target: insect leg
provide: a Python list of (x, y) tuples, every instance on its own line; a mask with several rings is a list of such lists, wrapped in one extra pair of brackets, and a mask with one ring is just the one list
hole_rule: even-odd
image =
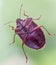
[(40, 20), (41, 16), (41, 14), (38, 18), (32, 20)]
[(51, 36), (56, 35), (54, 34), (49, 33), (49, 31), (43, 26), (38, 26), (34, 28), (31, 33), (35, 31), (36, 29), (40, 28), (44, 28), (50, 37)]
[(23, 46), (24, 46), (24, 42), (22, 40), (22, 47), (24, 54), (26, 58), (26, 64), (28, 60), (28, 58), (26, 54)]
[(24, 34), (26, 33), (24, 33), (18, 32), (14, 34), (13, 39), (13, 40), (10, 44), (10, 45), (14, 43), (15, 43), (15, 39), (16, 35), (21, 34), (21, 35)]
[(26, 16), (26, 18), (30, 18), (29, 17), (25, 12), (24, 10), (24, 16)]
[(14, 26), (9, 25), (7, 26), (11, 27), (12, 30), (19, 30), (19, 28), (15, 28)]
[[(14, 34), (13, 39), (13, 40), (10, 44), (10, 45), (14, 43), (15, 43), (15, 38), (16, 34)], [(15, 30), (14, 26), (8, 25), (8, 26), (12, 28), (12, 30)]]
[(10, 45), (14, 43), (15, 43), (15, 38), (16, 34), (14, 34), (13, 39), (13, 40), (10, 44)]
[[(15, 43), (15, 36), (19, 34), (26, 34), (24, 33), (18, 32), (14, 34), (12, 43), (9, 44), (11, 44)], [(12, 30), (19, 30), (19, 28), (14, 28), (16, 27), (10, 25), (8, 26), (12, 28)]]
[(40, 20), (41, 16), (40, 14), (40, 17), (36, 18), (38, 19), (32, 19), (29, 24), (28, 26), (29, 28), (33, 20)]
[(15, 30), (14, 26), (9, 25), (7, 26), (11, 27), (12, 30)]
[(24, 10), (24, 16), (26, 16), (26, 18), (24, 22), (24, 27), (29, 17), (25, 12)]
[[(15, 41), (16, 32), (13, 37), (13, 40), (10, 44), (10, 45), (16, 42)], [(15, 29), (19, 30), (19, 28), (17, 28), (13, 27), (15, 26), (7, 25), (13, 29), (11, 30), (17, 30)]]
[[(27, 29), (29, 29), (32, 22), (32, 20), (31, 20), (27, 27), (29, 28)], [(27, 19), (26, 19), (24, 23), (24, 27), (25, 26)]]

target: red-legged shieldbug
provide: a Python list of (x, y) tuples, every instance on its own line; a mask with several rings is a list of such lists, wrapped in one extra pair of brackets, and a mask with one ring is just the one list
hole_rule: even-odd
[(25, 12), (24, 11), (24, 16), (26, 16), (26, 19), (22, 20), (24, 19), (21, 19), (21, 11), (23, 4), (22, 4), (20, 8), (20, 12), (19, 15), (20, 19), (19, 17), (16, 21), (16, 25), (17, 24), (15, 29), (13, 26), (9, 25), (12, 29), (13, 30), (15, 31), (14, 38), (13, 37), (13, 42), (12, 43), (16, 42), (15, 41), (15, 36), (18, 35), (22, 40), (22, 47), (24, 54), (26, 58), (26, 63), (28, 59), (28, 58), (24, 50), (24, 44), (29, 47), (36, 50), (40, 49), (45, 45), (46, 41), (45, 36), (41, 28), (44, 28), (48, 34), (49, 35), (53, 35), (51, 34), (50, 34), (44, 26), (39, 26), (33, 21), (35, 20), (39, 20), (41, 16), (38, 18), (37, 19), (29, 18), (28, 15), (27, 16)]

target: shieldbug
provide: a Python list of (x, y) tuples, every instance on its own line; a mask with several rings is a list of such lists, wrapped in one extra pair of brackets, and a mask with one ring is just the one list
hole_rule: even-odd
[[(18, 35), (22, 40), (22, 47), (24, 54), (26, 58), (26, 63), (28, 59), (26, 54), (24, 50), (24, 44), (30, 48), (37, 50), (40, 49), (45, 45), (46, 41), (45, 36), (41, 28), (44, 28), (48, 34), (49, 35), (53, 35), (51, 34), (50, 34), (44, 26), (39, 26), (33, 21), (35, 20), (39, 20), (41, 16), (38, 18), (37, 19), (29, 18), (28, 15), (27, 16), (25, 12), (24, 11), (24, 16), (26, 16), (26, 19), (22, 20), (24, 19), (21, 19), (21, 17), (16, 20), (16, 24), (17, 24), (15, 29), (13, 26), (9, 25), (12, 29), (13, 30), (15, 31), (14, 38), (13, 37), (13, 42), (12, 43), (16, 42), (15, 41), (15, 36)], [(20, 14), (19, 16), (21, 16), (21, 10), (23, 5), (21, 5), (20, 11), (19, 15)]]

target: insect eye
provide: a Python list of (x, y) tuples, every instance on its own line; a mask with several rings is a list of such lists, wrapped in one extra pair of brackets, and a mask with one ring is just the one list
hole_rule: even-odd
[(20, 21), (20, 19), (17, 19), (16, 21), (17, 25)]

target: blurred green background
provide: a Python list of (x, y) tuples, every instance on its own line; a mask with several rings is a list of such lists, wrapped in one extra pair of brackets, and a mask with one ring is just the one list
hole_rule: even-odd
[[(46, 38), (46, 43), (45, 48), (38, 50), (34, 50), (25, 46), (25, 50), (27, 55), (29, 59), (27, 60), (29, 60), (27, 64), (26, 64), (25, 63), (25, 59), (21, 46), (22, 48), (21, 44), (22, 45), (21, 39), (17, 36), (16, 35), (16, 40), (15, 44), (11, 45), (8, 45), (12, 42), (13, 38), (14, 31), (10, 30), (12, 29), (7, 26), (9, 25), (4, 25), (4, 23), (15, 21), (14, 22), (9, 24), (14, 26), (14, 27), (16, 26), (16, 22), (15, 22), (18, 17), (19, 19), (19, 12), (20, 6), (23, 2), (22, 15), (21, 14), (22, 19), (26, 18), (23, 16), (24, 9), (25, 11), (30, 17), (35, 18), (40, 17), (38, 16), (42, 15), (41, 19), (38, 21), (34, 21), (39, 25), (44, 25), (50, 33), (54, 34), (54, 33), (56, 34), (56, 4), (56, 0), (0, 0), (0, 63), (3, 63), (5, 62), (5, 60), (11, 57), (14, 58), (11, 56), (17, 56), (17, 54), (20, 61), (18, 61), (18, 65), (25, 65), (29, 64), (27, 65), (56, 65), (56, 36), (55, 34), (55, 36), (48, 36), (48, 35), (44, 29), (43, 30), (44, 33)], [(6, 65), (5, 63), (4, 65)], [(7, 65), (9, 65), (8, 63)], [(17, 65), (16, 63), (15, 65)], [(1, 65), (3, 64), (0, 64)]]

